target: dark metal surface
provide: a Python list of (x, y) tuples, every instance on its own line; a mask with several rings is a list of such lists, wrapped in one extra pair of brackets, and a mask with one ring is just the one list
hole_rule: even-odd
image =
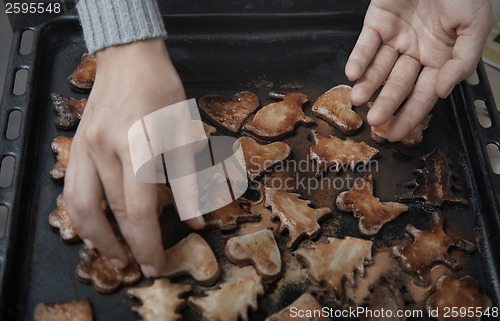
[[(5, 129), (9, 112), (16, 109), (23, 113), (20, 137), (14, 140), (1, 139), (0, 156), (13, 155), (16, 159), (13, 183), (10, 187), (0, 189), (0, 203), (9, 208), (5, 237), (0, 240), (0, 320), (30, 320), (36, 303), (59, 301), (88, 297), (93, 304), (96, 320), (134, 320), (138, 317), (129, 308), (137, 303), (127, 298), (123, 288), (111, 295), (98, 294), (92, 286), (81, 283), (75, 276), (79, 245), (67, 245), (48, 226), (48, 216), (62, 187), (53, 183), (48, 174), (54, 160), (49, 145), (56, 136), (75, 134), (56, 129), (49, 94), (54, 92), (79, 98), (86, 96), (70, 89), (67, 78), (77, 64), (85, 47), (76, 16), (65, 16), (35, 29), (34, 51), (24, 57), (18, 53), (21, 30), (15, 33), (4, 96), (0, 112), (0, 126)], [(188, 97), (198, 98), (208, 93), (229, 97), (241, 90), (254, 91), (261, 99), (261, 106), (271, 102), (266, 93), (272, 90), (305, 92), (312, 102), (326, 90), (340, 83), (348, 83), (344, 75), (344, 66), (362, 25), (363, 13), (343, 12), (338, 13), (219, 15), (172, 15), (164, 17), (170, 34), (167, 43), (170, 55), (185, 85)], [(481, 64), (478, 68), (480, 83), (474, 87), (463, 83), (455, 89), (449, 99), (438, 102), (433, 112), (434, 117), (420, 147), (410, 152), (398, 144), (379, 145), (369, 139), (369, 127), (365, 124), (353, 140), (364, 141), (380, 150), (378, 171), (374, 172), (375, 194), (383, 200), (394, 200), (394, 196), (408, 191), (402, 184), (413, 178), (412, 171), (419, 163), (419, 157), (439, 147), (453, 163), (453, 169), (458, 175), (457, 184), (463, 188), (460, 194), (471, 202), (467, 208), (444, 208), (448, 232), (452, 235), (479, 242), (480, 250), (472, 254), (463, 272), (475, 277), (492, 300), (494, 306), (499, 306), (500, 290), (498, 277), (500, 252), (498, 243), (500, 210), (498, 201), (500, 178), (492, 172), (486, 155), (485, 144), (492, 142), (499, 145), (500, 124), (484, 69)], [(302, 279), (277, 289), (276, 284), (269, 286), (267, 295), (259, 301), (259, 312), (251, 314), (252, 320), (261, 320), (293, 301), (305, 290), (316, 290)], [(417, 204), (411, 204), (411, 211), (384, 227), (374, 244), (388, 244), (392, 239), (405, 237), (404, 226), (410, 222), (420, 229), (429, 225), (429, 215)], [(294, 160), (305, 158), (311, 145), (310, 130), (317, 129), (320, 133), (344, 136), (323, 121), (317, 120), (318, 125), (311, 127), (300, 126), (295, 135), (283, 140), (292, 146)], [(360, 236), (355, 218), (334, 209), (334, 217), (324, 221), (321, 239), (327, 236)], [(176, 222), (175, 214), (171, 211), (162, 220), (165, 246), (173, 245), (189, 232), (188, 228)], [(342, 190), (326, 189), (309, 193), (299, 189), (304, 198), (311, 199), (315, 207), (328, 206), (334, 208), (334, 199)], [(222, 254), (226, 236), (215, 230), (201, 233), (212, 246), (223, 268), (228, 264)], [(481, 127), (474, 112), (473, 99), (485, 99), (493, 125), (486, 130)], [(13, 75), (18, 68), (28, 68), (29, 74), (26, 93), (20, 96), (12, 95)], [(185, 320), (199, 320), (200, 316), (187, 307), (184, 311)], [(326, 296), (321, 303), (337, 307)], [(304, 107), (306, 114), (311, 115), (311, 102)], [(284, 244), (287, 235), (277, 237), (280, 244)], [(195, 294), (201, 294), (203, 289), (195, 285)], [(151, 280), (142, 280), (139, 285), (151, 284)], [(360, 112), (366, 115), (366, 108), (361, 107)], [(353, 173), (358, 178), (365, 173)], [(338, 174), (344, 177), (352, 172)], [(186, 278), (182, 282), (192, 282)]]

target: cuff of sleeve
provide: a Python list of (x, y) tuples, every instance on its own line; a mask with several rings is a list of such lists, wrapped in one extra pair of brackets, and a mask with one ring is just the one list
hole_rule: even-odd
[(80, 0), (77, 5), (81, 23), (85, 39), (89, 53), (92, 54), (101, 49), (111, 46), (151, 38), (161, 37), (165, 38), (167, 34), (163, 22), (162, 18), (155, 0), (120, 0), (116, 1), (90, 0)]

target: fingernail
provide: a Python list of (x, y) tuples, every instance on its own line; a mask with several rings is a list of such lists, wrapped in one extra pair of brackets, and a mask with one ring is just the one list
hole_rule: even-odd
[(110, 261), (116, 268), (121, 270), (122, 269), (126, 267), (125, 263), (118, 259), (113, 258), (111, 259), (110, 260)]
[(158, 275), (157, 269), (150, 265), (140, 265), (142, 271), (144, 275), (144, 276), (149, 277), (154, 277)]
[(95, 246), (94, 246), (93, 242), (88, 239), (83, 239), (83, 241), (87, 247), (87, 248), (92, 249), (94, 249)]

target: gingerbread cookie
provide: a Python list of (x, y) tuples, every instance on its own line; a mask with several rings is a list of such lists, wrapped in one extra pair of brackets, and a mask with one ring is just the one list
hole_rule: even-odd
[(430, 280), (429, 275), (430, 270), (435, 263), (442, 263), (454, 269), (460, 269), (460, 263), (453, 259), (448, 254), (448, 250), (452, 247), (468, 252), (474, 251), (475, 247), (471, 242), (464, 240), (457, 240), (447, 235), (443, 228), (443, 219), (441, 213), (433, 212), (433, 224), (427, 229), (422, 231), (417, 229), (412, 225), (407, 225), (406, 230), (413, 238), (413, 242), (408, 245), (398, 245), (393, 247), (393, 253), (400, 261), (404, 268), (408, 271), (417, 275), (420, 282), (427, 285)]
[(129, 256), (129, 262), (128, 266), (121, 270), (115, 267), (108, 258), (104, 256), (96, 249), (89, 249), (84, 243), (79, 252), (80, 262), (76, 270), (77, 277), (83, 282), (92, 284), (96, 290), (102, 293), (111, 293), (118, 289), (120, 285), (131, 285), (137, 283), (141, 277), (141, 271), (139, 266), (133, 257), (128, 246), (123, 242), (123, 244)]
[(188, 302), (193, 309), (202, 315), (204, 321), (248, 321), (248, 311), (249, 307), (253, 311), (257, 310), (257, 297), (264, 295), (264, 289), (261, 283), (261, 278), (257, 276), (255, 277), (246, 277), (238, 278), (234, 281), (221, 284), (219, 289), (208, 291), (204, 297), (189, 297)]
[(271, 282), (280, 276), (282, 268), (281, 255), (273, 233), (270, 230), (266, 229), (250, 234), (232, 238), (228, 240), (225, 249), (225, 255), (230, 261), (241, 266), (250, 264), (254, 266), (258, 274), (262, 276), (264, 280)]
[(314, 123), (313, 119), (305, 115), (302, 109), (302, 105), (306, 103), (308, 99), (306, 95), (298, 93), (271, 92), (269, 95), (274, 98), (284, 99), (282, 101), (270, 104), (264, 107), (257, 112), (252, 120), (245, 125), (245, 130), (252, 132), (260, 138), (265, 139), (277, 139), (293, 132), (297, 123), (301, 122), (306, 123)]
[(249, 115), (257, 109), (260, 103), (258, 97), (253, 93), (245, 90), (244, 92), (240, 92), (234, 95), (232, 99), (228, 100), (215, 95), (206, 95), (199, 99), (198, 104), (202, 111), (208, 115), (211, 119), (219, 124), (219, 125), (233, 133), (237, 133), (245, 120), (247, 119)]
[(339, 172), (347, 164), (353, 171), (358, 163), (362, 163), (366, 165), (379, 151), (363, 142), (358, 143), (348, 138), (343, 140), (335, 136), (329, 136), (328, 138), (313, 130), (312, 133), (315, 145), (310, 148), (310, 157), (318, 163), (316, 175), (318, 175), (329, 168), (335, 172)]
[(220, 275), (220, 268), (216, 258), (212, 250), (205, 240), (200, 235), (195, 233), (189, 235), (174, 246), (166, 250), (165, 249), (166, 263), (165, 269), (161, 276), (170, 277), (175, 277), (183, 275), (189, 275), (195, 279), (200, 284), (206, 286), (210, 285), (216, 282)]
[(371, 174), (365, 176), (362, 180), (357, 181), (354, 186), (350, 191), (343, 192), (336, 198), (336, 204), (339, 209), (344, 211), (351, 212), (359, 221), (359, 230), (366, 235), (372, 235), (377, 234), (384, 224), (397, 218), (402, 213), (409, 209), (406, 205), (394, 202), (380, 202), (379, 198), (373, 197), (373, 182)]
[(422, 156), (423, 166), (419, 167), (416, 172), (417, 176), (415, 180), (406, 183), (406, 186), (413, 187), (413, 191), (399, 197), (400, 200), (407, 201), (421, 201), (425, 204), (432, 207), (440, 207), (447, 203), (457, 205), (467, 205), (468, 201), (458, 196), (453, 192), (453, 188), (459, 189), (453, 185), (453, 173), (450, 167), (450, 162), (446, 157), (439, 149), (436, 148), (429, 154)]
[(354, 272), (357, 271), (362, 275), (364, 274), (364, 265), (372, 262), (371, 250), (372, 252), (372, 241), (349, 237), (343, 239), (329, 238), (326, 244), (313, 244), (311, 249), (298, 249), (295, 253), (299, 261), (307, 267), (307, 275), (310, 281), (319, 286), (325, 285), (332, 290), (338, 299), (342, 298), (344, 294), (343, 280), (345, 279), (349, 284), (354, 285)]
[[(79, 237), (74, 229), (65, 205), (63, 193), (58, 195), (56, 202), (57, 208), (52, 211), (49, 215), (49, 225), (53, 228), (59, 231), (61, 237), (64, 241), (69, 242), (74, 242), (79, 240)], [(103, 199), (101, 203), (101, 208), (105, 211), (108, 207), (107, 202)]]
[(138, 313), (141, 317), (143, 321), (178, 321), (182, 319), (181, 315), (179, 313), (181, 309), (185, 306), (186, 300), (182, 299), (191, 289), (190, 285), (180, 284), (173, 284), (166, 278), (158, 278), (160, 279), (155, 279), (153, 285), (146, 287), (131, 288), (127, 290), (127, 295), (131, 298), (137, 298), (142, 302), (143, 306), (133, 306), (132, 310)]
[(320, 96), (313, 105), (312, 108), (313, 114), (327, 121), (332, 124), (345, 134), (352, 134), (359, 130), (363, 123), (362, 117), (352, 110), (353, 105), (350, 99), (351, 86), (346, 85), (339, 85), (329, 90)]
[(75, 90), (82, 91), (86, 92), (92, 89), (95, 79), (97, 64), (95, 55), (89, 55), (86, 53), (84, 53), (79, 64), (72, 74), (69, 76), (68, 80), (72, 86)]
[(88, 100), (84, 98), (80, 100), (55, 93), (51, 93), (51, 97), (53, 104), (53, 109), (56, 115), (55, 123), (56, 127), (65, 130), (69, 130), (75, 128), (79, 123)]
[(290, 249), (296, 247), (301, 239), (306, 236), (310, 238), (316, 237), (320, 231), (320, 226), (317, 221), (326, 215), (331, 213), (331, 209), (326, 207), (317, 209), (309, 207), (310, 201), (299, 199), (300, 194), (294, 193), (289, 193), (282, 189), (265, 188), (265, 206), (271, 208), (272, 212), (272, 218), (279, 217), (281, 222), (279, 231), (282, 232), (286, 229), (289, 234), (287, 245)]
[(70, 154), (71, 146), (73, 139), (72, 137), (58, 136), (53, 141), (51, 145), (51, 149), (56, 156), (57, 162), (51, 168), (50, 172), (51, 177), (57, 181), (62, 181), (64, 178), (68, 163)]
[(207, 214), (205, 217), (206, 227), (214, 227), (218, 228), (223, 231), (227, 231), (232, 230), (237, 228), (239, 224), (246, 222), (254, 222), (260, 220), (261, 216), (260, 214), (251, 212), (250, 209), (250, 202), (240, 198), (221, 208)]
[[(446, 321), (450, 320), (457, 321), (480, 321), (482, 313), (491, 307), (491, 301), (486, 295), (481, 292), (478, 282), (470, 276), (466, 276), (459, 279), (455, 279), (447, 276), (443, 276), (437, 281), (435, 293), (430, 296), (425, 304), (428, 311), (433, 310), (439, 312), (437, 316), (437, 321)], [(459, 312), (458, 315), (452, 318), (445, 311), (455, 311)], [(475, 313), (459, 313), (462, 311), (472, 311)]]
[(239, 138), (244, 155), (248, 177), (251, 179), (255, 179), (270, 169), (275, 165), (289, 157), (291, 151), (290, 146), (285, 143), (277, 142), (266, 145), (261, 145), (251, 138), (246, 137)]

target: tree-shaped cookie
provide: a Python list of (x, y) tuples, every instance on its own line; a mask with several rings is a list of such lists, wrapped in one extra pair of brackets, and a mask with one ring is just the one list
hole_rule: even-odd
[(232, 238), (228, 240), (225, 249), (225, 255), (230, 261), (241, 266), (251, 264), (255, 267), (256, 270), (265, 280), (270, 282), (275, 280), (281, 273), (282, 265), (280, 252), (273, 233), (270, 230), (266, 229), (250, 234)]
[(64, 178), (68, 163), (70, 154), (71, 146), (73, 139), (72, 137), (58, 136), (52, 141), (51, 148), (56, 157), (57, 161), (52, 167), (50, 171), (50, 174), (53, 179), (57, 181), (62, 181)]
[(314, 115), (324, 119), (336, 127), (345, 134), (352, 134), (361, 128), (363, 121), (360, 115), (352, 110), (353, 105), (350, 99), (351, 86), (345, 85), (340, 85), (330, 89), (319, 97), (313, 105), (312, 108)]
[(93, 321), (93, 316), (92, 307), (89, 299), (85, 298), (84, 299), (74, 300), (66, 302), (50, 303), (38, 303), (34, 310), (33, 315), (34, 321)]
[(335, 136), (326, 137), (313, 130), (312, 133), (315, 145), (310, 148), (310, 157), (318, 163), (316, 176), (317, 175), (331, 167), (331, 171), (338, 172), (346, 165), (353, 170), (358, 163), (362, 163), (366, 165), (379, 151), (376, 149), (363, 142), (358, 143), (348, 138), (343, 140)]
[(460, 269), (460, 263), (453, 259), (448, 254), (448, 250), (452, 247), (468, 252), (472, 252), (476, 247), (470, 242), (465, 240), (457, 240), (447, 235), (443, 228), (443, 223), (444, 219), (440, 213), (434, 211), (433, 216), (433, 223), (427, 230), (420, 230), (411, 225), (407, 225), (406, 230), (412, 236), (413, 242), (408, 245), (399, 245), (393, 246), (393, 253), (399, 260), (406, 270), (417, 275), (420, 282), (427, 285), (430, 280), (429, 272), (432, 266), (437, 263), (442, 263), (454, 269)]
[(65, 130), (69, 130), (75, 128), (79, 123), (88, 100), (84, 98), (80, 100), (55, 93), (51, 93), (51, 97), (53, 104), (53, 109), (56, 115), (55, 123), (58, 128)]
[(133, 306), (132, 310), (138, 313), (141, 317), (143, 321), (177, 321), (181, 320), (180, 310), (185, 306), (186, 302), (183, 298), (191, 289), (190, 285), (180, 284), (173, 284), (166, 278), (159, 278), (154, 281), (153, 285), (146, 287), (131, 288), (127, 290), (127, 295), (132, 298), (137, 298), (142, 302), (142, 306)]
[(379, 231), (384, 224), (397, 218), (402, 213), (408, 210), (406, 205), (394, 202), (380, 202), (379, 198), (373, 197), (373, 180), (370, 173), (362, 179), (356, 182), (350, 191), (343, 192), (336, 198), (336, 204), (339, 209), (345, 211), (352, 212), (355, 217), (359, 219), (359, 230), (366, 235), (373, 235), (379, 232)]
[(344, 279), (353, 286), (355, 281), (354, 276), (356, 270), (363, 276), (365, 264), (372, 262), (372, 242), (366, 240), (350, 237), (344, 239), (328, 238), (328, 242), (324, 244), (313, 244), (311, 249), (300, 249), (295, 252), (296, 257), (307, 267), (307, 275), (310, 281), (319, 286), (325, 285), (333, 291), (337, 298), (342, 298), (344, 293), (343, 280)]
[(299, 93), (270, 92), (270, 97), (282, 99), (282, 101), (269, 104), (260, 109), (255, 115), (253, 119), (245, 125), (245, 130), (249, 131), (263, 139), (277, 139), (293, 132), (297, 123), (301, 122), (306, 123), (314, 123), (313, 119), (305, 115), (302, 109), (302, 105), (306, 103), (308, 99), (306, 95)]
[(84, 53), (79, 64), (74, 71), (69, 77), (68, 80), (72, 86), (74, 90), (86, 92), (92, 89), (95, 79), (97, 65), (96, 56), (94, 55), (89, 55), (86, 53)]
[(259, 213), (254, 213), (250, 211), (250, 202), (240, 198), (221, 208), (207, 214), (205, 217), (206, 226), (219, 228), (220, 230), (227, 231), (237, 228), (239, 224), (246, 222), (252, 222), (260, 220), (261, 216)]
[[(399, 142), (407, 148), (415, 148), (420, 144), (423, 139), (423, 131), (427, 129), (431, 119), (433, 115), (428, 115), (422, 122), (418, 124), (416, 128)], [(387, 142), (386, 133), (388, 128), (390, 124), (393, 121), (394, 117), (393, 115), (385, 124), (378, 126), (371, 126), (371, 138), (378, 143), (383, 144)]]
[[(53, 228), (59, 230), (60, 235), (63, 240), (67, 242), (74, 242), (80, 240), (75, 230), (68, 214), (64, 200), (63, 192), (57, 198), (56, 202), (57, 208), (52, 211), (49, 215), (49, 225)], [(102, 210), (106, 210), (108, 206), (106, 201), (102, 199), (101, 205)]]
[(166, 277), (175, 277), (183, 275), (189, 275), (195, 279), (199, 284), (206, 285), (210, 285), (216, 282), (220, 275), (220, 268), (216, 258), (212, 250), (205, 240), (198, 234), (192, 233), (175, 245), (165, 251), (166, 261), (166, 265), (162, 275)]
[(273, 219), (278, 217), (281, 223), (279, 229), (280, 233), (287, 229), (289, 234), (287, 245), (290, 249), (296, 247), (301, 239), (306, 236), (310, 238), (316, 237), (320, 231), (320, 226), (317, 221), (327, 214), (331, 213), (331, 209), (326, 207), (317, 209), (312, 208), (308, 205), (312, 202), (308, 200), (299, 199), (300, 195), (296, 193), (288, 193), (283, 189), (265, 188), (265, 206), (271, 208), (272, 212), (271, 216)]
[[(282, 310), (274, 314), (269, 316), (265, 321), (292, 321), (296, 320), (307, 321), (331, 321), (331, 319), (327, 317), (317, 315), (316, 311), (322, 310), (323, 308), (319, 302), (309, 293), (304, 293), (296, 300), (288, 306)], [(302, 311), (300, 319), (298, 319), (298, 311)]]
[(248, 311), (249, 307), (253, 311), (257, 310), (258, 305), (256, 297), (264, 295), (264, 289), (259, 276), (253, 277), (242, 277), (230, 282), (221, 284), (219, 289), (208, 291), (204, 297), (189, 297), (188, 302), (192, 308), (203, 316), (203, 320), (208, 321), (248, 321)]
[(128, 246), (123, 241), (122, 244), (126, 250), (129, 256), (129, 265), (123, 269), (119, 269), (114, 266), (109, 259), (104, 256), (96, 249), (89, 249), (84, 243), (79, 252), (80, 262), (76, 270), (76, 275), (81, 281), (92, 284), (96, 290), (102, 293), (110, 293), (116, 291), (120, 285), (132, 285), (139, 281), (141, 277), (141, 271), (139, 266), (133, 257)]
[(215, 95), (206, 95), (199, 99), (198, 104), (201, 110), (221, 126), (233, 133), (237, 133), (243, 123), (253, 111), (257, 109), (259, 105), (259, 98), (252, 92), (245, 91), (235, 94), (233, 98), (228, 100)]
[(261, 145), (251, 138), (246, 137), (239, 138), (244, 155), (248, 177), (251, 179), (255, 179), (278, 163), (284, 161), (290, 154), (291, 148), (285, 143), (277, 142), (266, 145)]
[(430, 154), (424, 155), (421, 159), (424, 165), (416, 170), (417, 179), (407, 183), (407, 187), (413, 187), (413, 191), (399, 197), (400, 200), (415, 201), (420, 201), (429, 206), (436, 207), (440, 207), (447, 203), (462, 205), (469, 204), (466, 200), (454, 194), (453, 188), (457, 189), (453, 184), (453, 178), (454, 174), (450, 168), (450, 162), (442, 152), (436, 148)]
[[(463, 321), (480, 321), (482, 313), (491, 307), (491, 301), (486, 295), (481, 292), (478, 282), (470, 276), (466, 276), (459, 279), (455, 279), (447, 276), (443, 276), (437, 281), (435, 293), (430, 296), (426, 303), (427, 311), (431, 310), (438, 311), (437, 320), (442, 321), (453, 320), (450, 316), (454, 310), (459, 313), (457, 317), (453, 318), (454, 321), (458, 320)], [(475, 313), (461, 313), (461, 311), (472, 311)]]

